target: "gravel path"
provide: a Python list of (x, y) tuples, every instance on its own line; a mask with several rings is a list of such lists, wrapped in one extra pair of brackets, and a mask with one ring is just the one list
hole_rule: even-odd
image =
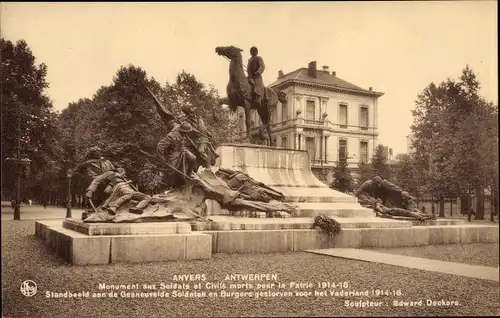
[[(2, 221), (2, 256), (4, 264), (2, 268), (3, 317), (175, 317), (294, 316), (442, 316), (465, 315), (500, 315), (498, 283), (443, 274), (407, 269), (399, 267), (303, 253), (244, 255), (232, 255), (214, 254), (212, 259), (200, 261), (136, 264), (119, 264), (79, 267), (65, 264), (49, 251), (34, 235), (34, 221)], [(45, 291), (65, 292), (98, 291), (98, 283), (117, 284), (155, 284), (171, 282), (175, 274), (191, 274), (207, 274), (207, 281), (223, 281), (226, 274), (249, 273), (274, 273), (278, 275), (278, 281), (287, 284), (291, 282), (348, 282), (348, 289), (361, 291), (376, 289), (402, 291), (403, 296), (328, 296), (248, 298), (98, 298), (67, 299), (44, 298)], [(20, 284), (27, 279), (31, 279), (38, 284), (38, 294), (30, 298), (25, 297), (19, 292)], [(352, 308), (344, 306), (346, 300), (353, 301), (382, 301), (382, 307)], [(425, 299), (459, 301), (458, 306), (446, 307), (425, 307)], [(415, 300), (424, 299), (424, 307), (393, 307), (393, 300)], [(453, 252), (453, 247), (436, 247), (448, 255), (470, 252), (474, 247), (460, 247)], [(478, 261), (482, 257), (481, 253), (471, 253), (467, 259)], [(499, 248), (497, 244), (479, 247), (488, 251)], [(283, 291), (292, 290), (287, 286)]]

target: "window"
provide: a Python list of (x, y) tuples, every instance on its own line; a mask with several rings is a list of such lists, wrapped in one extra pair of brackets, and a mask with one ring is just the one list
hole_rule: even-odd
[(347, 140), (343, 139), (339, 140), (339, 162), (342, 158), (346, 159), (347, 157)]
[(343, 104), (339, 105), (339, 122), (340, 128), (347, 128), (348, 120), (348, 109), (346, 104)]
[(361, 141), (360, 144), (360, 159), (361, 163), (368, 163), (368, 142), (364, 141)]
[(315, 120), (316, 116), (315, 115), (315, 103), (314, 101), (308, 100), (306, 106), (306, 120)]
[(272, 138), (272, 144), (276, 146), (276, 138)]
[(368, 107), (360, 107), (360, 113), (359, 126), (360, 126), (362, 130), (367, 130), (369, 125)]
[(287, 137), (282, 137), (282, 145), (280, 145), (284, 148), (288, 148), (288, 146)]
[(282, 104), (282, 116), (281, 120), (283, 124), (288, 120), (288, 113), (287, 102), (286, 102)]
[(306, 137), (306, 149), (309, 154), (309, 159), (311, 160), (315, 160), (316, 146), (314, 137)]
[(276, 124), (277, 120), (277, 109), (275, 108), (271, 113), (271, 123), (270, 123), (271, 125)]

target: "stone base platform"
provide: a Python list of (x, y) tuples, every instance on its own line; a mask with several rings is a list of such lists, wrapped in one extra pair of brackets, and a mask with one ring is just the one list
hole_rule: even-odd
[(403, 247), (450, 244), (491, 243), (499, 243), (498, 225), (482, 225), (465, 223), (461, 220), (440, 219), (422, 222), (418, 221), (406, 221), (369, 217), (334, 218), (341, 224), (342, 230), (336, 237), (330, 237), (321, 230), (312, 228), (314, 218), (251, 218), (224, 216), (210, 216), (211, 221), (187, 223), (181, 222), (130, 224), (85, 224), (77, 220), (36, 221), (36, 236), (40, 237), (48, 247), (68, 262), (77, 265), (104, 264), (122, 262), (157, 262), (175, 260), (209, 259), (212, 253), (278, 253), (330, 248)]
[(335, 248), (396, 247), (450, 244), (490, 243), (499, 242), (498, 226), (492, 225), (485, 225), (465, 224), (463, 220), (441, 219), (422, 222), (414, 220), (403, 221), (373, 217), (362, 217), (334, 218), (341, 224), (342, 230), (338, 236), (331, 238), (320, 230), (312, 229), (314, 218), (245, 218), (226, 216), (210, 216), (211, 222), (192, 222), (193, 231), (201, 231), (212, 235), (212, 252), (217, 253), (257, 253), (292, 252), (310, 249)]
[(428, 225), (405, 227), (395, 227), (345, 228), (334, 238), (329, 237), (320, 230), (312, 229), (253, 230), (203, 231), (212, 235), (212, 252), (217, 253), (276, 253), (293, 252), (316, 249), (335, 248), (357, 248), (376, 247), (380, 248), (454, 244), (489, 243), (499, 243), (498, 226), (460, 224), (462, 225)]
[[(314, 218), (303, 217), (295, 218), (253, 218), (226, 216), (211, 216), (209, 221), (195, 221), (191, 223), (193, 231), (220, 231), (243, 230), (263, 230), (261, 231), (274, 230), (305, 229), (311, 229), (314, 222)], [(410, 228), (414, 226), (456, 225), (463, 224), (464, 220), (448, 220), (444, 219), (430, 220), (422, 222), (417, 220), (404, 221), (374, 217), (336, 217), (335, 220), (338, 221), (343, 229), (360, 228), (366, 229), (373, 228)]]
[(211, 257), (212, 236), (201, 232), (191, 233), (190, 225), (172, 222), (160, 223), (126, 224), (87, 224), (74, 220), (59, 221), (35, 221), (35, 235), (43, 240), (47, 246), (65, 260), (75, 265), (88, 265), (129, 262), (157, 262), (175, 260), (186, 260), (207, 259)]

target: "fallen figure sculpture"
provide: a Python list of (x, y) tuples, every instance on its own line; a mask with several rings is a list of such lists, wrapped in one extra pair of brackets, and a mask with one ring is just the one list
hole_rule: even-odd
[(383, 205), (381, 199), (378, 199), (375, 205), (374, 210), (377, 216), (379, 217), (397, 219), (404, 219), (402, 220), (410, 219), (414, 219), (422, 221), (431, 220), (435, 219), (435, 216), (431, 214), (426, 214), (417, 209), (412, 210), (394, 207), (390, 208)]
[(203, 184), (206, 199), (211, 199), (219, 203), (221, 207), (231, 212), (244, 210), (251, 211), (265, 212), (268, 217), (276, 216), (283, 217), (289, 217), (295, 214), (297, 207), (291, 204), (283, 202), (283, 194), (272, 189), (261, 183), (257, 182), (244, 173), (239, 171), (225, 170), (221, 169), (214, 173), (208, 169), (199, 174), (200, 180), (200, 184)]
[(381, 217), (406, 220), (411, 219), (420, 220), (422, 221), (435, 219), (435, 216), (431, 214), (427, 214), (419, 210), (413, 197), (396, 185), (376, 175), (372, 180), (367, 180), (354, 192), (361, 206), (373, 209), (376, 215)]
[[(268, 217), (276, 216), (283, 217), (288, 217), (295, 213), (297, 209), (294, 205), (282, 202), (284, 198), (283, 194), (271, 188), (260, 182), (256, 181), (243, 172), (226, 169), (219, 169), (215, 173), (208, 169), (200, 169), (202, 171), (190, 176), (186, 175), (181, 171), (176, 172), (183, 178), (187, 187), (175, 188), (175, 191), (181, 191), (185, 193), (197, 192), (199, 197), (202, 196), (204, 202), (207, 198), (216, 201), (222, 208), (232, 212), (237, 211), (245, 211), (266, 212)], [(161, 171), (169, 165), (156, 156), (151, 155), (144, 151), (140, 151), (146, 155), (149, 163)]]
[[(218, 174), (226, 178), (227, 182), (208, 169), (192, 176), (184, 187), (172, 189), (161, 195), (150, 196), (136, 190), (130, 181), (126, 178), (124, 169), (118, 168), (104, 173), (96, 177), (88, 188), (86, 195), (95, 211), (82, 221), (87, 223), (102, 222), (141, 222), (186, 221), (206, 217), (206, 207), (205, 200), (210, 199), (219, 203), (221, 207), (231, 211), (239, 211), (244, 210), (266, 212), (268, 217), (276, 216), (287, 217), (292, 216), (297, 209), (294, 205), (282, 202), (283, 195), (272, 189), (255, 181), (242, 172), (234, 171), (228, 175), (228, 171), (222, 171)], [(107, 198), (97, 207), (92, 204), (93, 192), (101, 185), (106, 187)]]
[[(157, 196), (153, 197), (138, 191), (133, 185), (131, 181), (126, 178), (125, 170), (122, 168), (107, 171), (95, 177), (85, 193), (91, 205), (93, 210), (83, 221), (88, 223), (101, 222), (143, 222), (184, 220), (197, 218), (201, 216), (197, 212), (197, 205), (191, 196), (185, 193), (172, 193), (159, 197)], [(94, 193), (100, 186), (104, 186), (107, 197), (103, 202), (96, 207), (92, 200)]]

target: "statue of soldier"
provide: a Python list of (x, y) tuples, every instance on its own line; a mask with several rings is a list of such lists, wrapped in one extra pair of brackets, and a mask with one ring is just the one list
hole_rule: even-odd
[(104, 192), (108, 195), (107, 199), (99, 205), (98, 209), (104, 210), (114, 215), (123, 204), (131, 200), (136, 200), (140, 201), (136, 206), (129, 209), (131, 213), (141, 214), (143, 210), (150, 202), (152, 198), (150, 196), (140, 192), (132, 186), (132, 182), (126, 178), (126, 172), (122, 167), (105, 172), (94, 178), (94, 179), (86, 191), (86, 196), (88, 199), (92, 199), (94, 193), (100, 185), (104, 185), (106, 187)]
[(196, 156), (189, 150), (187, 137), (192, 131), (192, 126), (187, 122), (183, 122), (183, 123), (169, 132), (166, 137), (159, 142), (157, 146), (157, 156), (174, 169), (169, 169), (165, 179), (172, 181), (172, 186), (175, 187), (185, 184), (186, 177), (193, 178), (195, 177), (194, 171), (194, 167), (196, 160)]
[(358, 198), (361, 205), (366, 207), (373, 208), (375, 207), (376, 199), (380, 197), (381, 193), (382, 179), (378, 175), (371, 180), (366, 180), (353, 194)]
[[(90, 183), (95, 177), (113, 169), (114, 169), (114, 165), (109, 160), (105, 159), (102, 155), (102, 151), (98, 146), (91, 147), (85, 157), (85, 161), (77, 166), (74, 170), (82, 174), (86, 177), (86, 182)], [(105, 200), (106, 196), (103, 188), (99, 187), (99, 188), (95, 190), (94, 201), (95, 204), (99, 205)], [(82, 219), (85, 219), (88, 215), (89, 212), (94, 212), (90, 206), (88, 200), (86, 200), (86, 211), (82, 215)]]
[(102, 150), (98, 147), (95, 146), (90, 148), (85, 158), (85, 162), (79, 165), (75, 169), (76, 171), (84, 174), (89, 177), (93, 178), (101, 174), (114, 168), (113, 164), (102, 156)]
[(355, 196), (359, 198), (361, 205), (365, 202), (368, 204), (364, 205), (368, 207), (373, 207), (376, 199), (381, 199), (384, 206), (393, 207), (402, 207), (403, 197), (403, 191), (401, 188), (385, 179), (383, 179), (379, 176), (375, 176), (372, 180), (368, 180), (363, 183), (355, 192)]
[(187, 140), (187, 148), (192, 150), (197, 156), (202, 165), (206, 168), (208, 168), (214, 164), (216, 159), (218, 156), (215, 151), (215, 148), (211, 142), (212, 135), (206, 128), (204, 121), (196, 113), (194, 108), (189, 105), (185, 105), (180, 108), (184, 115), (179, 117), (170, 112), (159, 100), (150, 89), (146, 85), (146, 89), (154, 100), (157, 112), (166, 126), (169, 132), (172, 132), (178, 130), (181, 122), (186, 122), (190, 124), (192, 131), (187, 136), (187, 138), (182, 137)]
[(196, 154), (201, 163), (204, 168), (209, 168), (216, 163), (214, 162), (218, 156), (214, 147), (211, 141), (212, 135), (207, 129), (203, 120), (196, 112), (196, 107), (189, 105), (182, 105), (181, 110), (185, 116), (180, 120), (188, 122), (191, 126), (193, 130), (187, 135), (194, 143), (197, 149)]
[(250, 49), (250, 53), (252, 57), (248, 60), (247, 69), (247, 73), (248, 79), (252, 89), (251, 94), (252, 103), (256, 103), (260, 105), (265, 92), (265, 87), (263, 83), (262, 74), (265, 69), (265, 65), (262, 57), (258, 56), (258, 50), (255, 46)]

